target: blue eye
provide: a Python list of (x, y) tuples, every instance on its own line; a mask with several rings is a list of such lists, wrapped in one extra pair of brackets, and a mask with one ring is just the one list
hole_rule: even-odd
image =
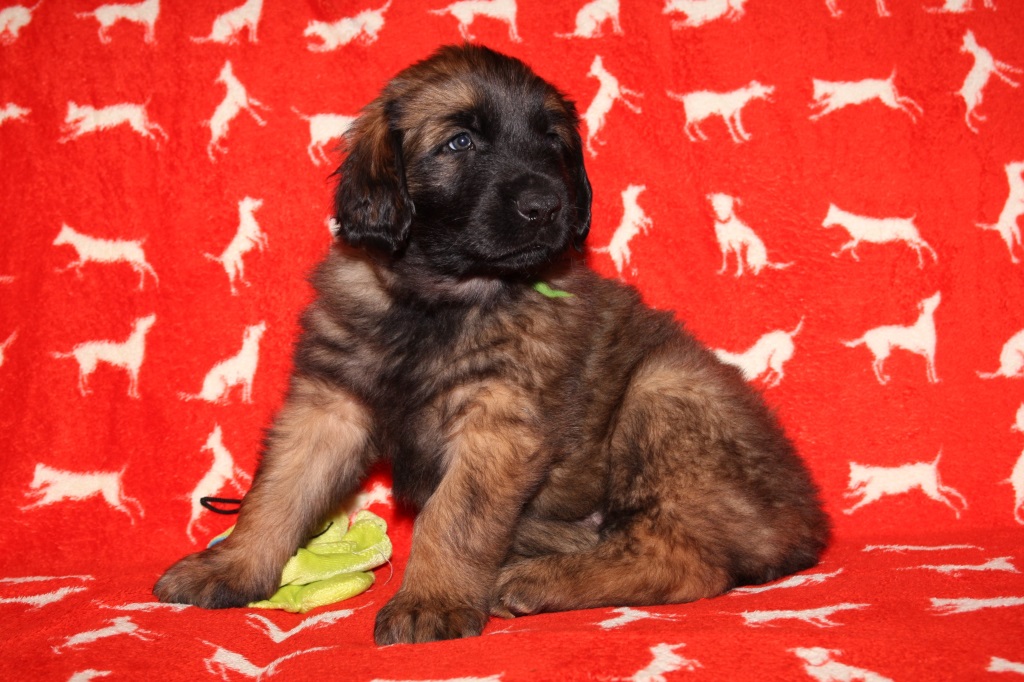
[(451, 139), (447, 144), (448, 149), (455, 151), (465, 151), (473, 148), (474, 146), (471, 136), (467, 133), (460, 133), (460, 134)]

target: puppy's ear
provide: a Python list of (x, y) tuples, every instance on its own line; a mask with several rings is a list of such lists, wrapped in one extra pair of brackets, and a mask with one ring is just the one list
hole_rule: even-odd
[(394, 254), (403, 248), (408, 238), (410, 224), (414, 215), (414, 206), (407, 190), (401, 147), (401, 133), (391, 129), (385, 101), (378, 99), (368, 105), (354, 123), (347, 136), (347, 154), (339, 171), (341, 178), (335, 197), (336, 218), (339, 224), (338, 233), (348, 244), (358, 247), (370, 247)]
[(573, 247), (578, 251), (582, 251), (584, 242), (590, 230), (591, 222), (592, 189), (586, 172), (583, 151), (583, 144), (578, 132), (574, 130), (572, 148), (570, 152), (572, 171), (575, 176), (575, 191), (577, 222), (573, 240)]

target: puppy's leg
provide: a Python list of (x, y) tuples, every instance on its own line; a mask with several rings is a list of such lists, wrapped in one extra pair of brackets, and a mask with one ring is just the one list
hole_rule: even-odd
[(531, 401), (508, 388), (491, 385), (477, 389), (471, 397), (451, 412), (462, 415), (447, 433), (448, 467), (439, 485), (416, 519), (409, 562), (401, 590), (376, 616), (375, 641), (381, 645), (403, 642), (422, 642), (479, 635), (486, 623), (489, 601), (500, 564), (508, 552), (517, 518), (546, 464), (535, 430)]
[(207, 608), (237, 607), (269, 596), (278, 588), (282, 566), (341, 498), (355, 489), (375, 455), (369, 440), (370, 417), (366, 408), (345, 392), (309, 377), (295, 376), (286, 402), (276, 419), (267, 440), (267, 446), (250, 492), (245, 496), (235, 530), (227, 539), (211, 548), (184, 558), (170, 568), (158, 582), (153, 592), (161, 601), (191, 604)]
[(517, 527), (511, 550), (512, 555), (522, 557), (530, 557), (556, 553), (563, 553), (585, 551), (591, 549), (598, 544), (600, 538), (598, 530), (600, 525), (599, 515), (595, 514), (592, 518), (576, 521), (564, 521), (534, 518), (522, 518)]
[(502, 568), (491, 602), (491, 612), (503, 616), (582, 608), (688, 602), (720, 594), (736, 585), (764, 582), (814, 565), (828, 535), (827, 521), (817, 505), (816, 489), (767, 411), (748, 392), (740, 378), (704, 357), (697, 361), (684, 355), (685, 363), (671, 359), (651, 360), (624, 397), (609, 445), (610, 464), (606, 504), (597, 544), (590, 549), (513, 559)]
[(663, 521), (653, 516), (635, 519), (633, 524), (609, 534), (591, 550), (515, 560), (502, 569), (491, 603), (491, 613), (503, 617), (519, 616), (545, 611), (558, 611), (628, 605), (637, 606), (689, 602), (723, 593), (730, 586), (728, 572), (707, 562), (698, 543), (679, 534), (678, 528), (659, 528)]

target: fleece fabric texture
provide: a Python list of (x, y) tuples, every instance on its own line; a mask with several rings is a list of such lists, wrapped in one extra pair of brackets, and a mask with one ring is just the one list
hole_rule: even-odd
[[(1013, 0), (455, 0), (263, 0), (103, 5), (97, 0), (0, 1), (0, 519), (0, 679), (124, 679), (563, 680), (1003, 680), (1024, 672), (1024, 268), (1019, 224), (1024, 207), (1024, 6)], [(246, 608), (216, 612), (156, 603), (149, 590), (163, 570), (231, 524), (198, 505), (201, 495), (240, 496), (250, 485), (262, 438), (286, 390), (298, 313), (312, 296), (304, 277), (328, 249), (339, 136), (391, 75), (443, 44), (470, 38), (522, 58), (578, 103), (595, 197), (588, 260), (597, 270), (635, 285), (652, 306), (675, 311), (688, 328), (762, 389), (820, 482), (836, 537), (820, 566), (792, 578), (693, 604), (571, 612), (492, 621), (477, 639), (378, 649), (371, 638), (374, 613), (399, 589), (414, 519), (393, 505), (387, 468), (377, 469), (350, 509), (369, 509), (387, 521), (395, 556), (364, 595), (303, 615)]]

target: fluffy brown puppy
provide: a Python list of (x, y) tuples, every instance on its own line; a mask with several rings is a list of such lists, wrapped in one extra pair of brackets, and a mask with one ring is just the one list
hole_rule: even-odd
[(683, 331), (670, 314), (645, 308), (635, 290), (597, 276), (571, 255), (589, 230), (591, 191), (584, 168), (575, 106), (521, 62), (478, 46), (447, 47), (398, 74), (363, 112), (349, 136), (337, 199), (340, 239), (312, 278), (318, 297), (304, 313), (289, 395), (270, 432), (253, 486), (243, 502), (236, 530), (226, 541), (174, 564), (154, 587), (159, 599), (213, 608), (241, 606), (275, 592), (283, 564), (341, 499), (357, 489), (368, 467), (381, 457), (392, 461), (395, 494), (419, 508), (404, 584), (376, 618), (377, 643), (414, 642), (478, 635), (491, 613), (506, 616), (591, 607), (685, 602), (720, 594), (735, 586), (763, 582), (815, 565), (828, 537), (828, 525), (811, 478), (769, 409), (741, 377)]

